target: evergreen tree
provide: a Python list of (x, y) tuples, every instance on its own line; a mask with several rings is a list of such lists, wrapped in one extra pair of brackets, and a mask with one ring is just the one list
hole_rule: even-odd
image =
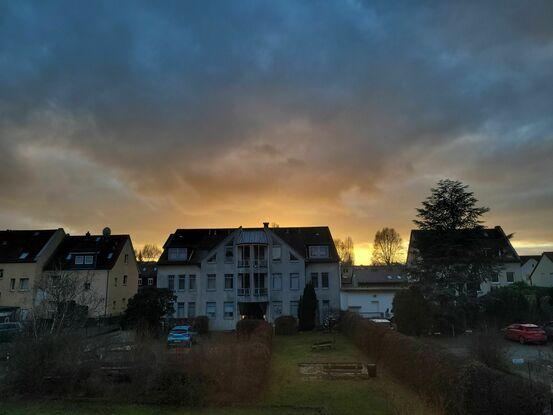
[(310, 281), (304, 288), (303, 294), (300, 298), (299, 307), (299, 329), (302, 331), (309, 331), (315, 329), (315, 324), (317, 305), (317, 298), (315, 290), (313, 285)]
[(127, 308), (123, 316), (123, 325), (132, 325), (136, 327), (138, 332), (143, 335), (157, 335), (159, 328), (161, 319), (165, 316), (174, 312), (173, 304), (176, 299), (172, 291), (164, 288), (146, 287), (139, 291), (136, 295), (129, 299)]

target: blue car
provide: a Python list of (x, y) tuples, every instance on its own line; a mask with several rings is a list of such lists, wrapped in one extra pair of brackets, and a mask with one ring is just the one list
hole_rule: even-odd
[(171, 329), (168, 335), (167, 340), (167, 346), (187, 347), (191, 347), (192, 341), (191, 327), (184, 325), (182, 326), (176, 326)]

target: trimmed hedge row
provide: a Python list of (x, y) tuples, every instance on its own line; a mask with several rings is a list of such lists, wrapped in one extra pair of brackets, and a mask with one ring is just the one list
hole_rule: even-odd
[(275, 327), (275, 335), (292, 335), (297, 333), (298, 329), (298, 325), (297, 320), (294, 316), (288, 315), (284, 315), (277, 318), (274, 323)]
[(419, 340), (374, 324), (364, 319), (357, 314), (348, 312), (343, 315), (340, 324), (341, 329), (358, 347), (375, 360), (377, 364), (383, 365), (393, 376), (428, 400), (431, 404), (444, 408), (447, 414), (456, 415), (508, 415), (541, 414), (549, 403), (550, 395), (544, 386), (531, 383), (517, 376), (506, 374), (490, 368), (474, 361), (463, 360), (438, 347), (424, 343)]

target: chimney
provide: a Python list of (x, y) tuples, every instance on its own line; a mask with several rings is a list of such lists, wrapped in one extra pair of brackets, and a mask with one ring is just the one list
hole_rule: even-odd
[(264, 229), (268, 229), (269, 225), (269, 222), (263, 222)]

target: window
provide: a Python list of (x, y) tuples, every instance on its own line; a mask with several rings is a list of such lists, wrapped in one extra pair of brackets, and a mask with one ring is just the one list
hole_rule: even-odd
[(216, 290), (216, 274), (208, 274), (207, 277), (207, 290), (210, 291)]
[(93, 263), (93, 256), (91, 255), (88, 255), (84, 256), (84, 264), (87, 265), (92, 265)]
[(298, 301), (290, 301), (290, 314), (291, 316), (298, 317)]
[(498, 274), (494, 274), (493, 276), (492, 274), (491, 281), (493, 283), (498, 283), (499, 281), (499, 276)]
[(327, 272), (323, 272), (322, 274), (321, 272), (321, 285), (323, 289), (328, 289), (329, 287), (329, 275)]
[(171, 261), (178, 261), (178, 260), (182, 261), (187, 260), (187, 248), (169, 248), (168, 251), (168, 259)]
[(91, 286), (91, 283), (89, 282), (85, 282), (84, 285), (84, 290), (86, 291), (90, 290)]
[(129, 255), (127, 254), (125, 254), (124, 257), (124, 263), (127, 264), (128, 264), (129, 259)]
[(138, 286), (142, 286), (142, 278), (138, 278)]
[(76, 255), (75, 258), (75, 265), (82, 265), (84, 261), (84, 257), (81, 255)]
[(310, 246), (309, 249), (309, 254), (310, 258), (328, 258), (329, 256), (329, 251), (328, 246), (324, 245), (325, 246)]
[(151, 277), (149, 278), (148, 279), (148, 286), (152, 286), (153, 284), (153, 278)]
[(290, 290), (299, 290), (299, 274), (297, 273), (291, 273), (290, 276)]
[(514, 282), (514, 272), (506, 272), (507, 283), (508, 282)]
[(216, 303), (214, 302), (207, 302), (206, 305), (206, 313), (207, 317), (211, 319), (215, 319), (216, 317)]
[(274, 245), (272, 248), (272, 259), (275, 261), (280, 261), (281, 259), (282, 253), (282, 249), (280, 245)]
[(273, 273), (273, 278), (272, 289), (276, 291), (280, 291), (282, 288), (282, 274), (280, 273), (275, 273), (274, 275)]
[(225, 249), (225, 262), (228, 263), (232, 263), (233, 261), (233, 246), (226, 246)]
[(272, 302), (272, 317), (275, 318), (276, 318), (282, 315), (282, 302), (280, 301), (274, 301), (276, 302)]
[(186, 283), (185, 279), (185, 275), (179, 275), (178, 278), (178, 290), (180, 291), (184, 291), (185, 289), (185, 283)]
[(216, 259), (216, 254), (213, 255), (209, 258), (207, 262), (211, 264), (216, 263), (217, 257)]
[(195, 302), (189, 302), (188, 305), (188, 317), (190, 318), (194, 318), (196, 315), (196, 311)]
[(116, 277), (114, 277), (114, 286), (117, 287), (118, 283), (118, 278)]
[(111, 252), (107, 255), (107, 259), (111, 259), (113, 256), (113, 252)]
[(168, 278), (168, 284), (167, 286), (169, 290), (174, 291), (175, 287), (174, 279), (175, 279), (174, 275), (169, 275)]
[(311, 273), (310, 281), (315, 289), (317, 289), (319, 285), (318, 284), (318, 273)]
[(177, 317), (181, 317), (181, 318), (185, 316), (184, 314), (185, 312), (185, 303), (183, 302), (178, 302), (177, 305)]
[(190, 275), (189, 276), (189, 291), (196, 291), (196, 275), (192, 274)]
[(225, 274), (225, 290), (232, 290), (233, 288), (234, 274)]
[(224, 318), (227, 319), (234, 319), (234, 303), (232, 302), (225, 302), (224, 305)]
[(13, 291), (15, 290), (16, 280), (15, 278), (11, 278), (10, 281), (10, 290)]
[(289, 260), (294, 262), (297, 261), (298, 261), (298, 259), (291, 251), (289, 254)]
[(29, 278), (20, 278), (19, 290), (24, 291), (30, 290), (29, 289)]
[(29, 253), (27, 252), (22, 252), (19, 257), (19, 259), (26, 259)]
[(123, 277), (123, 285), (125, 286), (127, 285), (128, 277), (129, 276), (125, 275)]

